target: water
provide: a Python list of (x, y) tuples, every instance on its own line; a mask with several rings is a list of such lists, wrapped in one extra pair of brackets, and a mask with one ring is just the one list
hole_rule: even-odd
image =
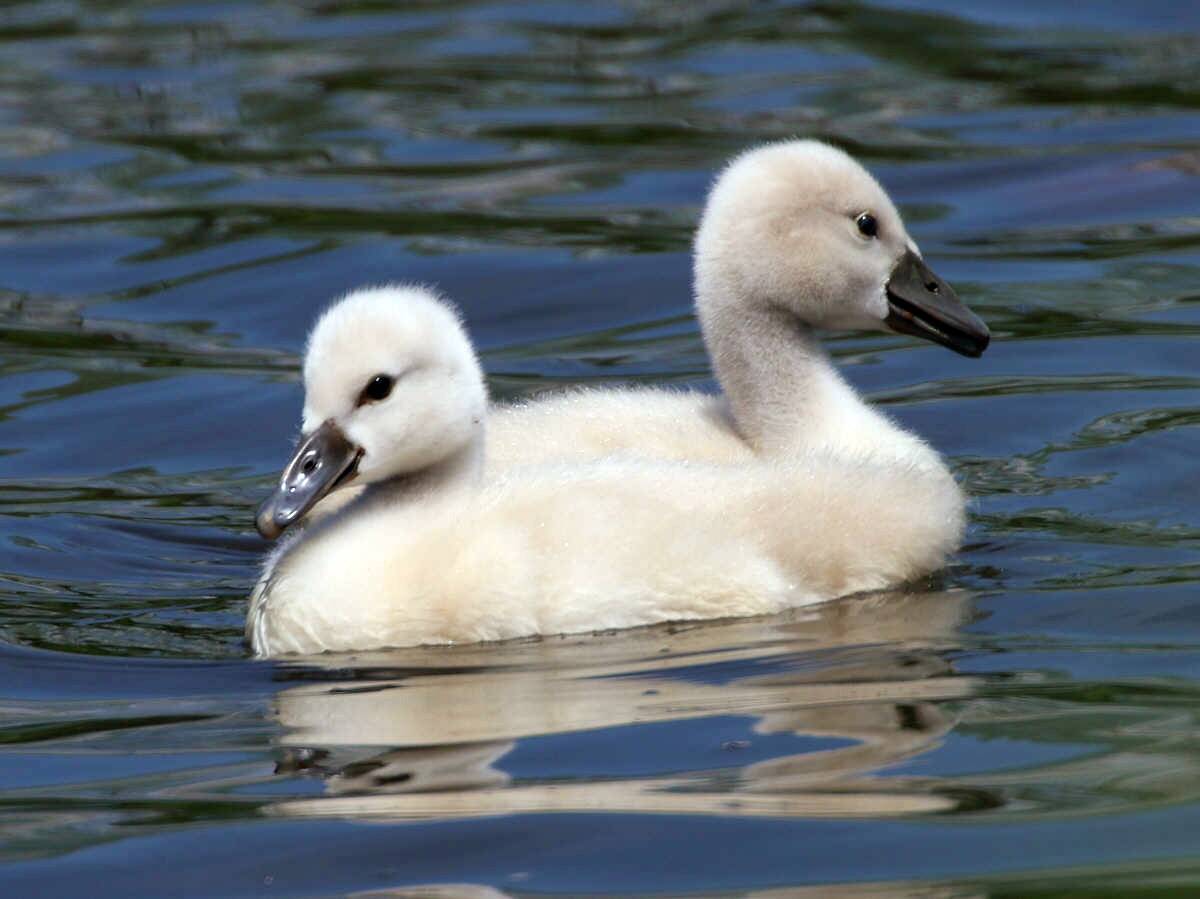
[[(1195, 507), (1200, 274), (1200, 6), (1175, 2), (640, 3), (43, 3), (8, 4), (0, 14), (0, 884), (3, 895), (242, 896), (753, 895), (763, 897), (1190, 895), (1200, 889), (1200, 518)], [(994, 347), (977, 363), (897, 336), (851, 335), (832, 344), (851, 381), (945, 452), (975, 499), (967, 547), (925, 593), (857, 599), (774, 619), (283, 664), (247, 661), (239, 631), (261, 552), (251, 513), (285, 458), (299, 413), (298, 353), (312, 316), (338, 291), (387, 278), (435, 282), (462, 305), (499, 398), (562, 384), (616, 380), (708, 385), (710, 376), (689, 306), (688, 240), (707, 184), (722, 160), (753, 141), (798, 134), (829, 138), (860, 156), (895, 195), (927, 257), (993, 327)]]

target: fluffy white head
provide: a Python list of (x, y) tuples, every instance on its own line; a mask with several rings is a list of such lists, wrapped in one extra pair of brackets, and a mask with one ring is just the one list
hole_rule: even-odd
[(471, 443), (481, 440), (487, 397), (482, 373), (464, 328), (452, 308), (431, 290), (415, 286), (389, 285), (353, 291), (333, 304), (316, 323), (310, 335), (304, 363), (305, 402), (302, 428), (306, 435), (331, 420), (362, 453), (358, 466), (358, 480), (368, 482), (423, 470), (466, 449)]
[[(889, 311), (884, 286), (900, 258), (914, 247), (890, 198), (865, 169), (844, 152), (815, 140), (797, 140), (758, 147), (735, 158), (719, 177), (710, 194), (695, 241), (695, 275), (703, 322), (707, 304), (727, 298), (790, 311), (798, 320), (813, 327), (837, 329), (880, 329)], [(865, 214), (874, 218), (875, 235), (865, 234), (858, 221)]]

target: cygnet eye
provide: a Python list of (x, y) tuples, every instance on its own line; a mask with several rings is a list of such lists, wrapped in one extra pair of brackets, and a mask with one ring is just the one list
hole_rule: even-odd
[(373, 377), (364, 388), (359, 399), (359, 405), (369, 402), (376, 402), (386, 399), (390, 394), (393, 388), (394, 380), (390, 375), (380, 374)]
[(856, 224), (861, 234), (869, 238), (877, 237), (878, 225), (876, 218), (871, 214), (867, 212), (863, 212), (856, 218)]

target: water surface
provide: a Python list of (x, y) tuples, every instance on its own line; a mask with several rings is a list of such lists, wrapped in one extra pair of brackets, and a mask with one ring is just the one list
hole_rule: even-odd
[[(0, 20), (0, 892), (16, 896), (438, 895), (1002, 896), (1187, 895), (1200, 889), (1200, 519), (1195, 506), (1200, 336), (1200, 10), (1180, 2), (572, 3), (41, 3), (8, 4)], [(563, 384), (629, 381), (712, 386), (690, 305), (689, 240), (706, 187), (725, 158), (756, 141), (797, 135), (827, 138), (863, 158), (897, 199), (928, 259), (993, 327), (994, 345), (979, 362), (895, 336), (849, 334), (831, 345), (851, 381), (945, 453), (974, 499), (968, 545), (943, 575), (903, 595), (858, 598), (767, 620), (277, 664), (249, 662), (240, 638), (246, 598), (263, 550), (251, 512), (285, 458), (299, 413), (298, 353), (311, 318), (339, 290), (391, 279), (435, 282), (461, 305), (499, 398), (514, 398)]]

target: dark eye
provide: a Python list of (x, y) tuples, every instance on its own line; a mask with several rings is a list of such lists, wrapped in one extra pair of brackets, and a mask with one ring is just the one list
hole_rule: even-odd
[(877, 235), (878, 225), (876, 218), (869, 213), (863, 212), (856, 218), (856, 224), (860, 233), (867, 237), (872, 238)]
[(386, 399), (391, 393), (394, 384), (394, 380), (390, 375), (380, 374), (373, 377), (364, 388), (360, 397), (360, 403), (380, 401)]

